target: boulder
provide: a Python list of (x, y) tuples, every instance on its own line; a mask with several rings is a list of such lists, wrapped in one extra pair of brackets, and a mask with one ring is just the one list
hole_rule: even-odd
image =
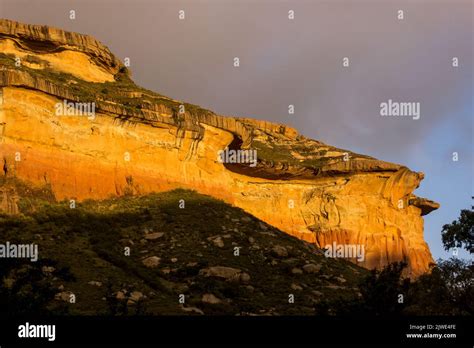
[(144, 235), (144, 238), (147, 240), (154, 240), (159, 238), (163, 236), (165, 234), (162, 232), (158, 232), (154, 233), (149, 233)]
[(318, 265), (311, 263), (304, 265), (303, 268), (304, 272), (309, 273), (315, 273), (319, 272), (322, 266), (320, 264), (316, 264)]
[(160, 263), (161, 258), (160, 258), (156, 256), (151, 256), (142, 260), (143, 265), (144, 265), (149, 268), (156, 268)]
[(222, 300), (221, 300), (214, 295), (212, 294), (204, 294), (202, 297), (201, 301), (205, 303), (214, 304), (218, 304), (222, 302)]
[(288, 252), (286, 248), (282, 246), (278, 245), (276, 245), (271, 249), (272, 253), (275, 257), (282, 258), (286, 257), (288, 256)]
[(250, 277), (247, 273), (243, 272), (239, 269), (229, 267), (219, 266), (213, 266), (215, 267), (210, 267), (200, 270), (199, 275), (206, 277), (213, 277), (223, 279), (227, 281), (246, 282), (250, 281)]

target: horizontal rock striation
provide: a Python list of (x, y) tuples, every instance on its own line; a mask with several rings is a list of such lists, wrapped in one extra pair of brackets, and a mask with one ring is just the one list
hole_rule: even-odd
[(65, 50), (70, 50), (84, 53), (91, 58), (94, 62), (110, 72), (115, 74), (123, 65), (110, 51), (109, 49), (91, 36), (65, 31), (47, 26), (31, 25), (8, 20), (0, 20), (0, 38), (14, 40), (17, 45), (23, 49), (30, 52), (40, 54), (50, 53)]
[[(228, 117), (144, 89), (134, 84), (127, 70), (107, 48), (91, 37), (42, 26), (26, 25), (0, 19), (0, 46), (9, 49), (0, 55), (0, 157), (4, 161), (3, 176), (20, 178), (36, 185), (49, 185), (58, 199), (102, 199), (106, 197), (162, 191), (179, 187), (192, 189), (218, 198), (243, 209), (264, 221), (290, 234), (324, 247), (333, 243), (363, 245), (365, 252), (364, 261), (351, 259), (366, 268), (381, 267), (390, 262), (403, 260), (408, 263), (411, 274), (418, 275), (428, 270), (432, 257), (423, 237), (423, 215), (437, 208), (438, 204), (412, 194), (423, 178), (423, 174), (414, 172), (403, 166), (336, 148), (302, 136), (293, 128), (278, 124), (246, 118)], [(95, 104), (94, 118), (80, 116), (56, 116), (55, 109), (63, 101)], [(218, 159), (219, 151), (226, 150), (257, 150), (257, 163), (222, 163)], [(69, 57), (65, 52), (74, 52), (89, 57), (80, 66), (63, 64)], [(15, 57), (22, 57), (20, 66), (15, 65)]]

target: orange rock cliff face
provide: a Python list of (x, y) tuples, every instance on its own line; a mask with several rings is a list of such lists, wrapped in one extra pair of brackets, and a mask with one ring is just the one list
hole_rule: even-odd
[[(138, 87), (131, 81), (127, 68), (103, 45), (91, 37), (44, 26), (28, 25), (0, 19), (0, 157), (3, 161), (3, 176), (16, 177), (35, 185), (49, 184), (57, 199), (99, 199), (127, 194), (142, 194), (179, 188), (187, 188), (216, 197), (240, 208), (294, 236), (315, 243), (322, 248), (328, 245), (362, 245), (365, 252), (363, 260), (351, 259), (366, 268), (381, 267), (390, 262), (406, 260), (412, 275), (418, 275), (428, 270), (432, 257), (423, 236), (423, 215), (437, 208), (438, 204), (412, 194), (423, 178), (423, 174), (414, 172), (405, 167), (333, 147), (299, 135), (296, 130), (286, 126), (252, 119), (220, 116), (199, 107), (178, 101)], [(223, 163), (219, 159), (220, 151), (225, 150), (256, 150), (256, 160), (248, 163)], [(0, 208), (5, 205), (11, 213), (16, 211), (7, 190), (0, 191)], [(76, 103), (72, 116), (66, 113), (64, 103)], [(81, 109), (82, 105), (88, 105), (90, 109)]]

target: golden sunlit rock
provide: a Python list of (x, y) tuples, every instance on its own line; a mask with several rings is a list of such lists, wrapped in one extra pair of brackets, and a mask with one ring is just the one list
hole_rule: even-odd
[[(247, 118), (225, 117), (193, 105), (180, 102), (136, 86), (130, 79), (128, 71), (104, 46), (91, 37), (50, 28), (0, 20), (0, 153), (3, 163), (3, 175), (17, 177), (36, 185), (50, 185), (57, 199), (100, 199), (128, 194), (138, 195), (181, 187), (191, 189), (221, 199), (294, 236), (315, 243), (322, 248), (333, 243), (363, 245), (366, 254), (363, 261), (352, 260), (367, 268), (380, 267), (394, 261), (407, 260), (412, 276), (428, 271), (432, 258), (423, 236), (423, 215), (440, 206), (436, 203), (413, 195), (424, 176), (401, 165), (390, 163), (336, 148), (302, 136), (294, 129), (286, 126)], [(218, 152), (226, 150), (256, 150), (256, 163), (221, 163)], [(57, 106), (65, 102), (94, 103), (95, 113), (91, 115), (57, 115)], [(0, 191), (0, 209), (15, 213), (14, 197), (6, 191)], [(26, 63), (16, 67), (15, 56)]]

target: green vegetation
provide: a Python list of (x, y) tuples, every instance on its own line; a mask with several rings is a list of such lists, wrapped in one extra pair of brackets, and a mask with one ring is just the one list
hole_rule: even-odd
[[(52, 260), (58, 269), (67, 268), (71, 275), (68, 279), (50, 278), (50, 286), (55, 292), (70, 291), (78, 298), (76, 304), (64, 303), (70, 315), (92, 315), (179, 314), (183, 315), (196, 314), (199, 310), (207, 314), (269, 314), (310, 315), (315, 313), (314, 305), (322, 298), (335, 298), (336, 293), (340, 296), (352, 296), (356, 284), (367, 271), (345, 261), (327, 258), (313, 246), (290, 236), (221, 201), (189, 191), (179, 190), (139, 197), (129, 196), (100, 201), (86, 201), (78, 204), (74, 210), (70, 208), (69, 202), (51, 202), (49, 196), (39, 189), (23, 193), (19, 203), (22, 214), (14, 216), (0, 215), (0, 233), (2, 241), (21, 243), (38, 243), (40, 259)], [(232, 267), (250, 276), (246, 281), (233, 281), (215, 277), (207, 277), (200, 272), (214, 266)], [(153, 256), (161, 258), (157, 268), (145, 267), (143, 259)], [(221, 301), (218, 305), (201, 301), (204, 294), (212, 294)], [(301, 270), (309, 262), (321, 268), (318, 273), (308, 273)], [(43, 308), (53, 308), (58, 305), (48, 292)], [(130, 296), (135, 291), (145, 296), (138, 302), (130, 302)], [(288, 255), (275, 255), (274, 247), (283, 247)], [(186, 296), (185, 311), (178, 301), (179, 293)], [(295, 304), (288, 303), (288, 294), (295, 294)], [(234, 256), (235, 247), (240, 247), (240, 256)], [(125, 247), (130, 247), (130, 257), (124, 254)], [(185, 201), (184, 210), (179, 207), (180, 199)], [(91, 285), (90, 282), (102, 282), (101, 286)], [(118, 291), (126, 295), (117, 299)], [(154, 232), (160, 235), (149, 239)], [(3, 277), (8, 278), (11, 271)]]
[(442, 239), (445, 249), (448, 250), (455, 247), (460, 248), (465, 248), (470, 254), (474, 253), (474, 211), (465, 209), (461, 211), (460, 216), (457, 221), (453, 221), (451, 224), (447, 224), (443, 226), (442, 231)]
[[(0, 65), (30, 73), (33, 76), (37, 76), (49, 81), (59, 87), (67, 89), (79, 102), (95, 102), (100, 107), (100, 102), (103, 100), (118, 104), (124, 108), (128, 115), (143, 116), (142, 110), (153, 104), (161, 104), (171, 109), (174, 115), (178, 115), (180, 103), (162, 95), (137, 86), (130, 78), (128, 71), (126, 67), (122, 67), (115, 76), (115, 82), (96, 83), (85, 81), (67, 73), (57, 71), (49, 67), (42, 69), (32, 69), (23, 65), (19, 67), (15, 66), (15, 55), (0, 53)], [(186, 111), (192, 115), (209, 114), (211, 112), (193, 104), (183, 103)], [(47, 62), (35, 56), (29, 55), (23, 59), (31, 63), (43, 64)], [(132, 96), (137, 93), (142, 93), (141, 97)]]
[[(317, 313), (322, 314), (353, 316), (379, 316), (394, 317), (402, 315), (423, 315), (427, 316), (460, 315), (474, 315), (474, 261), (452, 258), (448, 260), (438, 260), (437, 264), (432, 267), (431, 272), (421, 275), (416, 281), (412, 282), (402, 277), (402, 272), (406, 265), (402, 263), (391, 264), (381, 271), (371, 271), (370, 275), (361, 282), (359, 286), (361, 292), (360, 296), (350, 299), (346, 297), (335, 300), (327, 300), (320, 302), (317, 306)], [(472, 245), (474, 222), (472, 211), (462, 210), (459, 219), (451, 224), (444, 225), (442, 231), (444, 248), (448, 250), (453, 247), (463, 247), (472, 254)]]
[[(31, 188), (13, 179), (1, 181), (0, 186), (14, 188), (20, 195), (19, 207), (22, 213), (14, 216), (0, 214), (0, 234), (2, 242), (39, 244), (40, 260), (36, 263), (23, 260), (0, 259), (0, 305), (8, 309), (3, 315), (30, 313), (76, 315), (134, 315), (153, 314), (176, 315), (201, 314), (221, 314), (378, 316), (393, 317), (404, 315), (472, 315), (474, 311), (474, 267), (472, 262), (457, 259), (439, 260), (431, 272), (411, 281), (401, 275), (406, 264), (393, 264), (380, 271), (367, 271), (343, 260), (325, 258), (315, 247), (290, 236), (221, 201), (186, 190), (178, 190), (139, 197), (129, 196), (99, 201), (84, 201), (71, 210), (69, 202), (55, 202), (48, 188)], [(233, 268), (248, 278), (226, 279), (205, 275), (204, 271), (217, 266)], [(78, 298), (75, 304), (55, 299), (62, 292), (71, 292)], [(160, 258), (156, 267), (147, 267), (142, 260), (151, 257)], [(203, 300), (204, 294), (211, 294), (221, 302), (211, 303)], [(306, 270), (309, 263), (319, 270), (311, 274)], [(295, 295), (295, 304), (288, 303), (288, 294)], [(185, 294), (185, 304), (179, 304), (179, 294)], [(240, 255), (235, 257), (235, 247), (239, 247)], [(53, 268), (45, 273), (44, 266)], [(129, 247), (129, 257), (124, 251)]]
[(359, 287), (361, 293), (359, 297), (353, 297), (350, 301), (347, 297), (334, 300), (327, 300), (320, 302), (317, 306), (317, 313), (323, 315), (329, 315), (359, 317), (371, 317), (375, 316), (394, 317), (405, 315), (444, 316), (453, 315), (474, 315), (474, 266), (472, 262), (453, 258), (449, 260), (439, 260), (429, 273), (422, 275), (414, 282), (402, 277), (402, 271), (406, 265), (399, 263), (392, 264), (380, 271), (372, 271), (369, 276), (360, 283)]
[(28, 62), (31, 63), (46, 66), (48, 66), (48, 62), (36, 56), (27, 54), (26, 57), (23, 58), (23, 60)]
[[(258, 158), (267, 162), (278, 163), (286, 163), (290, 165), (311, 168), (322, 168), (330, 162), (334, 161), (338, 158), (332, 157), (324, 157), (327, 151), (328, 150), (319, 150), (315, 148), (309, 148), (301, 146), (288, 145), (272, 143), (273, 142), (266, 143), (253, 139), (251, 147), (252, 149), (256, 149)], [(295, 157), (291, 152), (292, 151), (298, 152), (301, 156), (314, 156), (315, 158), (310, 157), (301, 160)], [(343, 156), (341, 155), (340, 160), (342, 161)]]
[[(43, 259), (33, 263), (25, 260), (17, 259), (7, 259), (1, 261), (0, 274), (0, 279), (3, 281), (0, 287), (0, 317), (11, 315), (27, 315), (33, 313), (39, 316), (56, 314), (68, 314), (68, 307), (63, 303), (53, 301), (56, 292), (53, 279), (64, 281), (73, 281), (74, 277), (70, 273), (68, 268), (63, 268), (57, 269), (57, 263), (53, 260), (47, 259)], [(54, 271), (50, 273), (43, 272), (44, 267), (53, 267)]]

